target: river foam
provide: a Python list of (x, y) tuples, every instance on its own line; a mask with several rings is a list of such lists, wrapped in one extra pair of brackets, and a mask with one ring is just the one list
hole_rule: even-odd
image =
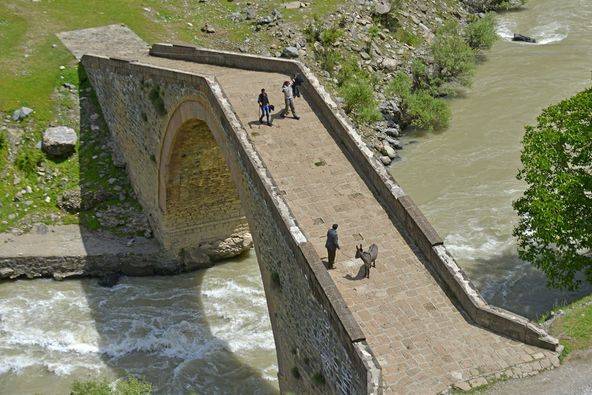
[[(566, 23), (558, 21), (553, 21), (546, 23), (542, 21), (542, 24), (523, 31), (519, 30), (518, 24), (513, 20), (508, 17), (498, 19), (496, 30), (498, 36), (505, 40), (511, 42), (515, 33), (519, 33), (536, 39), (536, 45), (545, 45), (560, 42), (567, 38), (569, 33), (569, 25)], [(529, 45), (534, 45), (520, 42), (516, 42), (516, 44)]]

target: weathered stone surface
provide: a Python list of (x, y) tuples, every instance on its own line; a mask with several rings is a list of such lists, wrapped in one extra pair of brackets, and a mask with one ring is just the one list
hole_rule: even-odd
[[(339, 363), (318, 363), (313, 359), (309, 376), (319, 368), (328, 379), (327, 392), (360, 392), (368, 377), (360, 377), (358, 369), (350, 369), (355, 357), (345, 349), (326, 312), (338, 311), (321, 301), (326, 286), (336, 285), (330, 300), (344, 299), (357, 321), (364, 322), (364, 336), (383, 367), (385, 390), (403, 393), (411, 388), (418, 393), (434, 393), (455, 381), (442, 372), (461, 371), (464, 378), (471, 378), (470, 369), (494, 373), (510, 359), (521, 361), (519, 355), (540, 350), (500, 336), (470, 322), (467, 317), (474, 317), (476, 308), (464, 312), (450, 299), (443, 284), (435, 280), (426, 265), (445, 266), (433, 248), (443, 243), (418, 209), (375, 160), (369, 160), (370, 151), (334, 110), (333, 101), (307, 69), (297, 69), (305, 74), (307, 101), (298, 101), (302, 117), (299, 123), (280, 124), (263, 140), (241, 128), (254, 114), (244, 99), (244, 81), (257, 86), (281, 81), (296, 70), (292, 62), (218, 53), (183, 47), (163, 47), (163, 55), (201, 61), (197, 63), (143, 57), (139, 63), (128, 64), (96, 58), (85, 58), (85, 66), (100, 98), (106, 104), (103, 113), (126, 151), (130, 175), (153, 182), (135, 182), (140, 198), (155, 222), (166, 215), (167, 201), (177, 195), (165, 193), (164, 205), (159, 207), (154, 185), (159, 173), (148, 157), (160, 153), (162, 130), (168, 128), (162, 118), (150, 113), (147, 122), (135, 114), (116, 111), (133, 97), (139, 104), (145, 101), (144, 91), (132, 74), (137, 73), (167, 87), (164, 97), (170, 108), (183, 107), (179, 102), (202, 92), (215, 92), (203, 102), (196, 101), (179, 112), (186, 114), (171, 130), (174, 136), (192, 118), (205, 119), (224, 152), (236, 185), (252, 230), (263, 280), (271, 310), (272, 324), (276, 340), (282, 391), (315, 392), (306, 380), (297, 380), (288, 373), (299, 361), (296, 355), (336, 355)], [(340, 229), (355, 229), (355, 235), (344, 233), (342, 249), (348, 250), (361, 240), (375, 239), (384, 253), (375, 269), (381, 275), (354, 281), (358, 267), (346, 261), (327, 274), (320, 263), (326, 229), (322, 221), (314, 221), (321, 213), (340, 223)], [(468, 288), (461, 288), (463, 279), (453, 277), (451, 288), (455, 295), (479, 302), (479, 296)], [(325, 158), (330, 166), (292, 166), (312, 151), (315, 156)], [(200, 74), (216, 76), (222, 86), (205, 84)], [(392, 300), (399, 301), (396, 314), (413, 319), (392, 320)], [(407, 235), (418, 243), (412, 245), (392, 220), (399, 217)], [(208, 103), (231, 103), (223, 111), (207, 107)], [(279, 100), (281, 92), (270, 92), (272, 100)], [(385, 199), (383, 203), (375, 199), (376, 190)], [(371, 298), (372, 303), (359, 303), (361, 297)], [(496, 317), (498, 323), (509, 324), (503, 316)], [(178, 231), (174, 228), (162, 227), (162, 232)], [(223, 88), (228, 97), (215, 95)], [(327, 120), (331, 121), (332, 131), (325, 129)], [(171, 173), (192, 177), (191, 172)], [(369, 174), (371, 179), (362, 178), (357, 174)], [(274, 63), (280, 71), (271, 74)], [(151, 68), (143, 67), (142, 62), (151, 63)], [(337, 135), (343, 145), (334, 144)], [(166, 177), (160, 185), (170, 185)], [(228, 119), (228, 124), (220, 125), (221, 120)], [(240, 67), (229, 72), (228, 67)]]
[(299, 55), (298, 48), (297, 48), (293, 46), (288, 46), (290, 47), (285, 47), (282, 52), (282, 57), (287, 58), (297, 58)]
[(202, 27), (201, 31), (207, 33), (211, 34), (216, 32), (215, 28), (211, 25), (207, 23)]
[[(231, 106), (219, 107), (219, 103), (228, 103), (212, 80), (154, 68), (144, 77), (155, 85), (166, 87), (163, 96), (167, 108), (178, 108), (165, 119), (151, 109), (148, 91), (134, 74), (140, 70), (124, 69), (139, 67), (93, 58), (84, 58), (85, 68), (101, 102), (105, 119), (125, 156), (129, 173), (139, 198), (150, 217), (159, 239), (172, 248), (190, 250), (191, 243), (198, 243), (208, 235), (228, 236), (245, 229), (245, 214), (249, 218), (267, 297), (278, 354), (281, 387), (303, 393), (314, 392), (314, 384), (309, 380), (296, 380), (289, 372), (295, 364), (301, 365), (303, 373), (310, 377), (320, 371), (325, 378), (327, 391), (364, 393), (368, 383), (367, 369), (352, 345), (349, 334), (359, 340), (362, 332), (350, 332), (355, 320), (348, 321), (347, 332), (343, 332), (343, 323), (336, 319), (334, 304), (340, 300), (334, 287), (329, 300), (324, 286), (334, 286), (326, 272), (317, 270), (320, 260), (295, 223), (289, 211), (279, 203), (279, 195), (268, 193), (275, 190), (254, 149), (246, 143), (241, 124), (233, 118)], [(248, 242), (244, 239), (215, 245), (214, 253), (224, 255)], [(130, 111), (119, 112), (133, 97), (138, 106)], [(322, 355), (330, 355), (334, 364), (322, 364)], [(186, 267), (192, 267), (197, 255), (186, 261)], [(309, 365), (304, 365), (297, 355), (306, 356)], [(363, 357), (372, 363), (371, 355)]]
[(380, 161), (385, 165), (389, 165), (391, 162), (392, 161), (390, 157), (386, 155), (384, 155), (380, 157)]
[(64, 191), (61, 195), (58, 196), (57, 205), (63, 210), (67, 212), (74, 213), (90, 210), (98, 204), (110, 198), (110, 194), (104, 191), (100, 191), (92, 192), (88, 191), (82, 192), (79, 186), (72, 189)]
[(375, 4), (375, 13), (379, 15), (383, 15), (388, 14), (391, 10), (392, 6), (390, 0), (377, 0)]
[(69, 155), (74, 152), (78, 138), (74, 129), (64, 126), (60, 126), (56, 127), (51, 127), (45, 130), (43, 134), (42, 149), (47, 155), (57, 157)]
[(396, 59), (390, 58), (383, 58), (382, 62), (380, 64), (381, 67), (389, 71), (394, 71), (398, 69), (399, 63)]
[(381, 148), (381, 152), (385, 155), (392, 159), (393, 159), (398, 156), (397, 155), (396, 151), (389, 145), (387, 144), (383, 144)]
[(19, 121), (25, 118), (30, 115), (33, 111), (31, 108), (25, 107), (21, 107), (13, 112), (12, 116), (12, 120), (15, 121)]
[(243, 231), (223, 240), (217, 242), (204, 244), (200, 245), (200, 247), (213, 261), (217, 261), (230, 258), (241, 254), (247, 251), (253, 247), (253, 240), (251, 234), (247, 231)]

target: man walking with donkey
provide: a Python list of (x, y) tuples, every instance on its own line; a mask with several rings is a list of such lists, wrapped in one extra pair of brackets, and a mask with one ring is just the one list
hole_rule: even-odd
[(328, 254), (328, 269), (333, 269), (336, 254), (336, 250), (340, 248), (338, 240), (338, 236), (337, 232), (338, 224), (333, 224), (331, 228), (327, 231), (327, 238), (325, 246), (327, 250)]

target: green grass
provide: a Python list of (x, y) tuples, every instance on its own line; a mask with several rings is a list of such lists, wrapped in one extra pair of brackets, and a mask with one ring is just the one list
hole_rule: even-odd
[(574, 351), (592, 349), (592, 295), (590, 295), (560, 309), (564, 311), (565, 315), (557, 318), (551, 326), (550, 333), (558, 338), (563, 346), (565, 347), (563, 355), (565, 357)]

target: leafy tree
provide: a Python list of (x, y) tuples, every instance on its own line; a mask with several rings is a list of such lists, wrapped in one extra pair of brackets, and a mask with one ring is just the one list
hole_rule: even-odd
[(538, 117), (536, 126), (526, 126), (521, 157), (523, 168), (518, 174), (518, 179), (526, 181), (528, 187), (523, 196), (513, 204), (519, 215), (519, 221), (513, 233), (518, 239), (519, 256), (543, 271), (547, 276), (548, 284), (553, 287), (575, 290), (582, 284), (576, 277), (576, 273), (583, 273), (588, 283), (592, 281), (592, 88), (548, 108)]

